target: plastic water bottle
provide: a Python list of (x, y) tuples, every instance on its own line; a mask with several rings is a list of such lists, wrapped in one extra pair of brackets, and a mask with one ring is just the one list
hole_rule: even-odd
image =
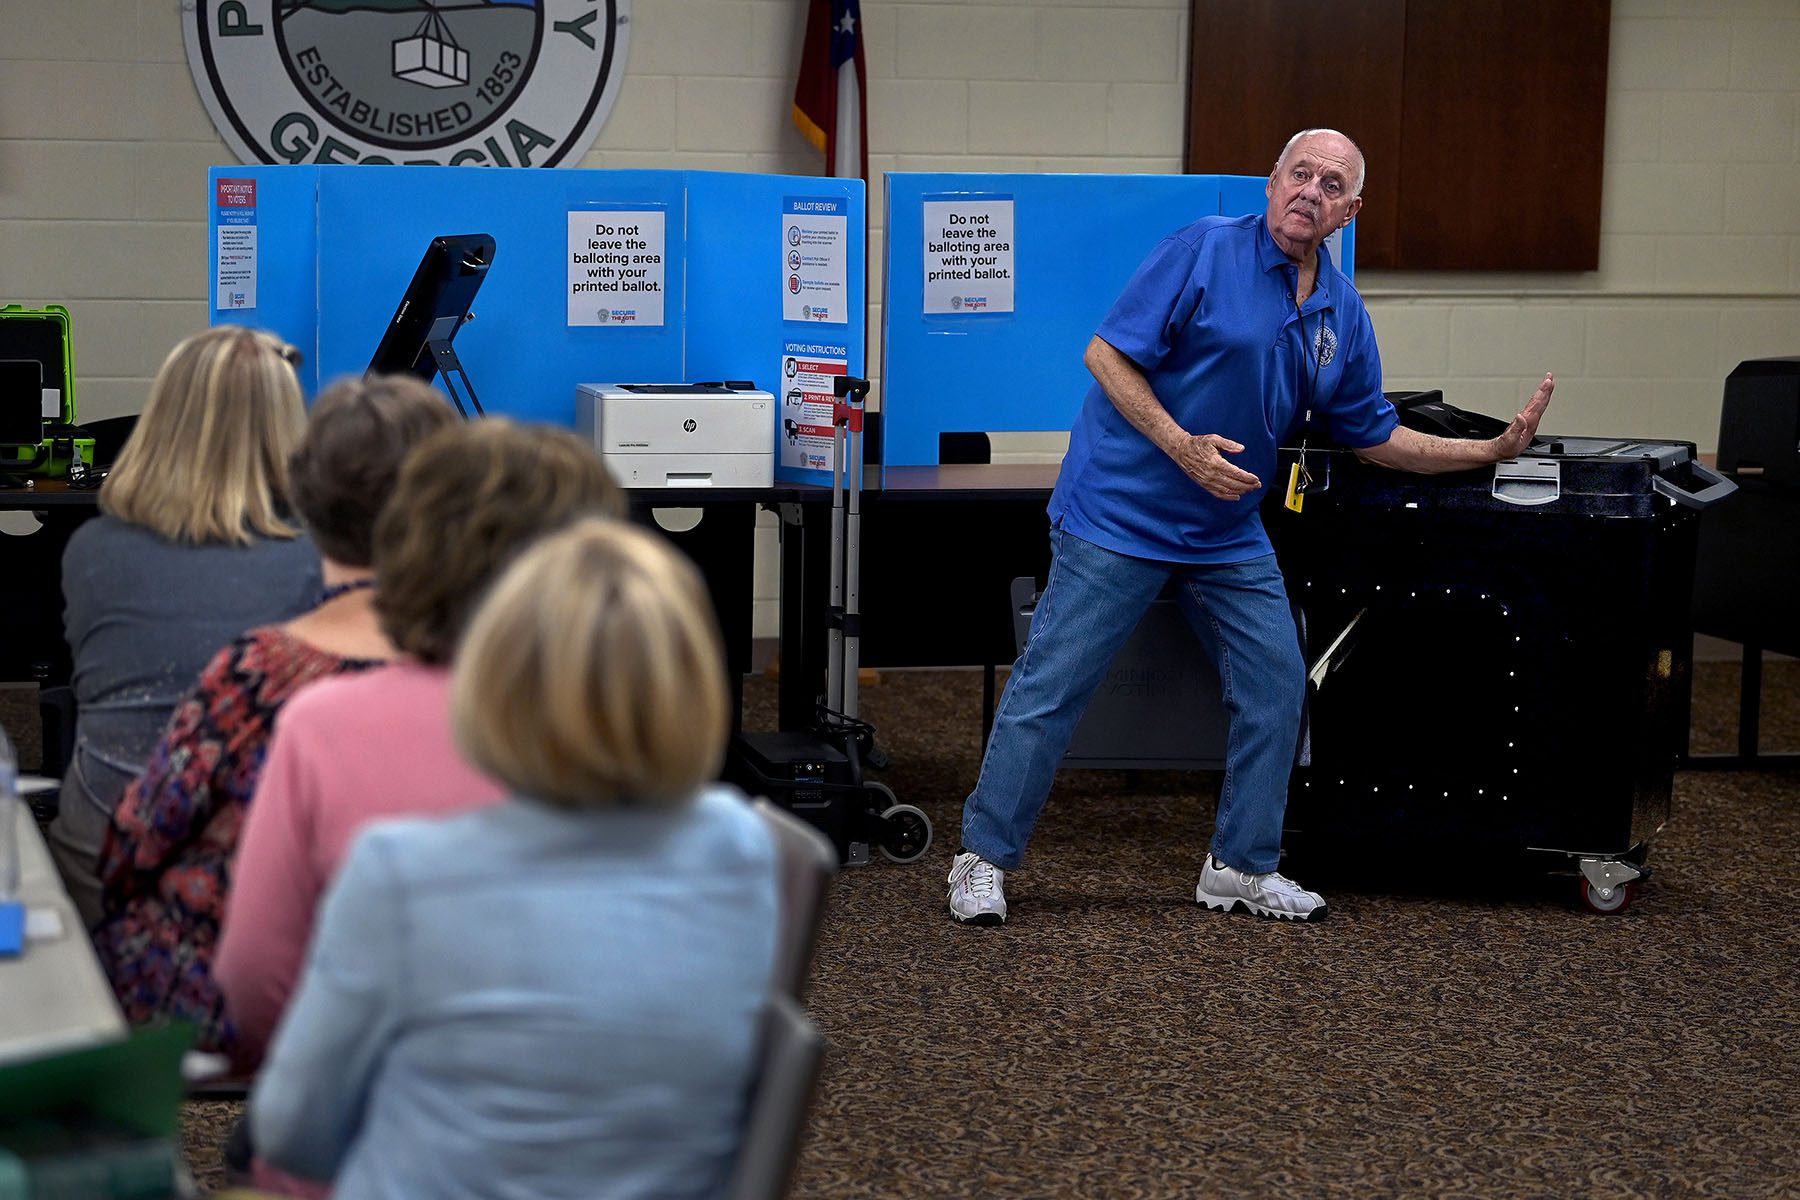
[(18, 822), (20, 818), (19, 805), (17, 758), (10, 740), (0, 728), (0, 904), (17, 900), (21, 881)]

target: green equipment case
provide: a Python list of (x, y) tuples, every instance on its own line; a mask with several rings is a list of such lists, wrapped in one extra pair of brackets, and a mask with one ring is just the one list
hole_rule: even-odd
[(0, 473), (25, 474), (43, 477), (67, 475), (74, 460), (92, 466), (94, 440), (77, 433), (76, 381), (73, 367), (71, 321), (67, 308), (57, 304), (32, 309), (14, 303), (0, 308), (0, 360), (34, 360), (42, 366), (42, 440), (37, 445), (0, 445)]

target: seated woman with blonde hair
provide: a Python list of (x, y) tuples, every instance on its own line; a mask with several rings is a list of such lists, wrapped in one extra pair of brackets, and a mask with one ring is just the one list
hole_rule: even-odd
[(166, 1016), (194, 1021), (201, 1049), (230, 1052), (233, 1040), (212, 966), (240, 832), (276, 715), (291, 695), (316, 678), (375, 666), (394, 655), (371, 607), (370, 543), (375, 518), (409, 449), (455, 419), (442, 397), (414, 378), (379, 377), (339, 382), (320, 396), (291, 466), (293, 503), (321, 555), (325, 593), (317, 607), (288, 623), (251, 628), (217, 651), (172, 715), (141, 776), (128, 788), (114, 813), (99, 865), (105, 918), (92, 930), (95, 948), (126, 1017), (135, 1024)]
[(241, 1069), (255, 1066), (298, 980), (321, 898), (361, 827), (383, 817), (453, 813), (502, 800), (503, 788), (468, 764), (454, 746), (450, 725), (450, 663), (457, 642), (476, 605), (506, 563), (540, 537), (589, 516), (624, 516), (624, 496), (588, 442), (567, 431), (491, 418), (441, 431), (409, 457), (374, 532), (373, 563), (378, 582), (374, 603), (383, 628), (403, 657), (388, 666), (318, 682), (285, 707), (247, 818), (215, 969), (237, 1037), (235, 1055)]
[(128, 784), (141, 772), (174, 707), (217, 647), (251, 627), (291, 618), (316, 604), (321, 587), (319, 553), (291, 515), (288, 462), (305, 429), (306, 415), (293, 365), (299, 353), (276, 337), (240, 326), (224, 324), (185, 339), (170, 352), (158, 371), (142, 413), (98, 495), (101, 516), (73, 532), (63, 557), (64, 625), (73, 665), (71, 685), (78, 706), (75, 745), (48, 840), (56, 865), (87, 926), (101, 917), (97, 860), (113, 811)]
[(718, 633), (697, 571), (657, 536), (617, 522), (589, 520), (544, 540), (508, 570), (476, 615), (456, 659), (452, 687), (453, 730), (464, 753), (514, 792), (508, 803), (437, 820), (407, 819), (370, 826), (359, 836), (327, 897), (300, 987), (278, 1030), (249, 1105), (256, 1149), (283, 1170), (334, 1182), (334, 1196), (707, 1197), (719, 1195), (733, 1163), (776, 946), (776, 854), (769, 828), (735, 790), (714, 784), (731, 717)]

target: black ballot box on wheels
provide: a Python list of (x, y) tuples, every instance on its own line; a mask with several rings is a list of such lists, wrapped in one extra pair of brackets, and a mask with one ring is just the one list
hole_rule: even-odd
[[(1296, 513), (1275, 497), (1265, 514), (1300, 621), (1310, 680), (1302, 745), (1290, 785), (1286, 842), (1295, 855), (1319, 864), (1526, 860), (1537, 857), (1581, 875), (1594, 907), (1622, 907), (1641, 872), (1650, 840), (1669, 817), (1673, 774), (1687, 728), (1691, 661), (1690, 609), (1698, 513), (1733, 489), (1696, 462), (1692, 443), (1544, 436), (1515, 462), (1431, 477), (1383, 469), (1344, 451), (1310, 449), (1305, 458), (1313, 482)], [(1283, 450), (1279, 479), (1286, 479), (1298, 451)]]

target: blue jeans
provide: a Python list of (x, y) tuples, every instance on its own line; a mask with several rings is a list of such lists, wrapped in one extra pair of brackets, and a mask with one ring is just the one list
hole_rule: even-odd
[(1181, 608), (1220, 675), (1230, 727), (1212, 851), (1223, 864), (1255, 873), (1277, 869), (1288, 780), (1295, 757), (1305, 685), (1305, 668), (1285, 587), (1273, 555), (1222, 565), (1168, 563), (1125, 556), (1052, 529), (1052, 571), (1036, 608), (1026, 645), (1004, 689), (975, 789), (965, 803), (961, 846), (1004, 869), (1017, 868), (1078, 722), (1112, 660), (1171, 576), (1178, 576)]

